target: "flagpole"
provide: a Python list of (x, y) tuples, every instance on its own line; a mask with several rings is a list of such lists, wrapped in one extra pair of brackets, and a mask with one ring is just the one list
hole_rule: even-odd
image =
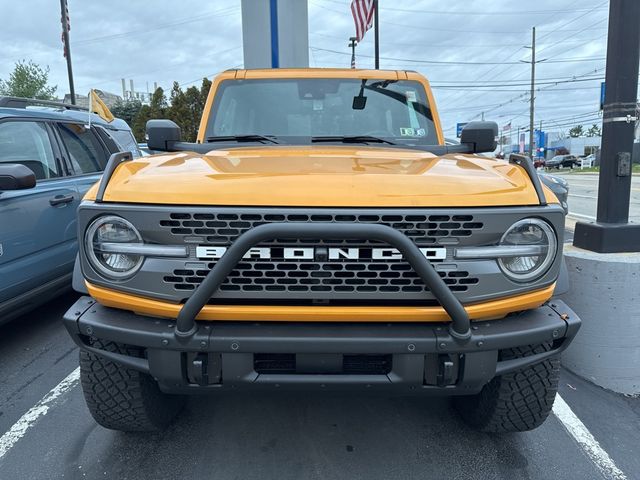
[(67, 13), (67, 9), (66, 0), (60, 0), (61, 8), (61, 18), (63, 29), (63, 35), (65, 54), (67, 65), (68, 76), (71, 100), (71, 104), (75, 105), (76, 101), (74, 85), (70, 50), (69, 41), (69, 29)]
[(378, 0), (374, 0), (374, 25), (375, 33), (374, 31), (375, 37), (375, 69), (379, 69), (379, 29), (378, 6)]

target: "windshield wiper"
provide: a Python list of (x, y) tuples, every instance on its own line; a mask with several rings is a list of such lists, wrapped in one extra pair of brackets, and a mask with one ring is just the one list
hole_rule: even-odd
[(266, 142), (276, 144), (280, 143), (271, 135), (249, 134), (245, 134), (241, 135), (217, 136), (208, 137), (206, 142), (223, 142), (227, 141), (246, 142)]
[(354, 136), (317, 136), (311, 137), (311, 143), (322, 142), (330, 142), (353, 143), (383, 143), (391, 145), (397, 145), (394, 142), (378, 137), (367, 135), (358, 135)]

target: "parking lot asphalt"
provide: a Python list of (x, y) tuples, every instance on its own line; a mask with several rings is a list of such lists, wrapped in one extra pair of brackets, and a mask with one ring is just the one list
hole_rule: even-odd
[[(640, 400), (607, 392), (565, 371), (561, 378), (561, 396), (616, 467), (608, 470), (582, 440), (559, 415), (552, 415), (543, 426), (529, 433), (496, 435), (475, 432), (462, 423), (444, 398), (394, 398), (357, 395), (306, 396), (302, 394), (201, 396), (190, 398), (186, 408), (166, 432), (159, 434), (128, 434), (106, 430), (95, 423), (86, 408), (80, 386), (76, 382), (44, 407), (35, 408), (39, 417), (31, 416), (24, 431), (16, 428), (44, 397), (78, 367), (77, 350), (61, 324), (61, 315), (76, 297), (70, 293), (39, 309), (0, 328), (0, 479), (114, 478), (121, 479), (172, 479), (177, 478), (210, 479), (447, 479), (633, 479), (640, 478)], [(2, 457), (3, 439), (18, 431), (11, 441)]]

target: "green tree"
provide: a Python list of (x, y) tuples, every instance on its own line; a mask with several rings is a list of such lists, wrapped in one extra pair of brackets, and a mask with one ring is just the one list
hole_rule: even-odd
[(203, 106), (206, 102), (207, 97), (209, 93), (212, 83), (209, 79), (205, 77), (202, 82), (201, 89), (200, 87), (200, 92), (202, 100), (202, 101)]
[(135, 116), (132, 123), (130, 125), (132, 129), (133, 133), (135, 137), (138, 142), (146, 142), (145, 136), (146, 132), (146, 122), (152, 118), (150, 108), (148, 105), (142, 105), (140, 109)]
[(601, 136), (601, 129), (599, 125), (597, 124), (593, 124), (588, 130), (586, 133), (587, 138), (588, 137), (592, 137)]
[(189, 113), (190, 135), (191, 141), (195, 141), (197, 137), (201, 119), (204, 107), (205, 99), (202, 98), (200, 90), (197, 87), (193, 86), (186, 90), (185, 94), (186, 102), (188, 107)]
[(0, 80), (0, 95), (14, 96), (47, 100), (54, 99), (57, 86), (48, 86), (49, 67), (41, 67), (30, 60), (28, 62), (23, 60), (16, 63), (13, 71), (7, 80)]
[(150, 110), (150, 114), (152, 119), (157, 119), (164, 118), (168, 107), (167, 100), (164, 91), (160, 86), (154, 92), (151, 97), (149, 106)]
[(573, 127), (569, 130), (569, 136), (575, 138), (580, 137), (584, 135), (584, 129), (582, 125), (578, 125)]
[(189, 110), (184, 92), (182, 90), (177, 82), (174, 81), (170, 96), (170, 106), (167, 113), (167, 117), (181, 127), (182, 139), (185, 141), (192, 141), (190, 133), (191, 128)]
[(134, 135), (139, 142), (145, 142), (146, 122), (151, 119), (169, 118), (181, 127), (183, 141), (195, 142), (207, 97), (212, 84), (207, 78), (203, 78), (201, 87), (191, 86), (184, 92), (178, 83), (174, 81), (168, 101), (163, 89), (159, 88), (152, 94), (149, 105), (142, 105), (138, 100), (117, 102), (112, 111), (115, 115), (125, 120), (131, 127)]
[(139, 100), (136, 99), (132, 100), (118, 100), (112, 108), (110, 109), (113, 115), (126, 121), (129, 125), (133, 125), (136, 116), (142, 107), (142, 104)]
[(167, 100), (163, 89), (159, 87), (154, 92), (151, 97), (149, 105), (142, 105), (134, 117), (130, 125), (137, 142), (145, 142), (146, 126), (146, 122), (151, 119), (157, 119), (166, 118), (168, 107)]

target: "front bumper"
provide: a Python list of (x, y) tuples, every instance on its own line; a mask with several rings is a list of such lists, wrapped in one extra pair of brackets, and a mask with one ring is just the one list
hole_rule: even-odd
[[(365, 324), (361, 323), (195, 322), (193, 334), (186, 336), (176, 335), (175, 321), (141, 316), (127, 311), (100, 306), (90, 297), (81, 297), (65, 315), (64, 323), (74, 340), (81, 348), (126, 366), (149, 374), (155, 378), (163, 391), (173, 393), (195, 393), (228, 389), (256, 388), (275, 389), (289, 387), (321, 390), (363, 388), (368, 392), (379, 391), (404, 394), (459, 395), (476, 393), (492, 378), (542, 361), (558, 354), (567, 347), (579, 329), (581, 319), (562, 302), (554, 300), (544, 306), (499, 320), (472, 323), (470, 338), (462, 341), (452, 335), (447, 323), (387, 323)], [(500, 350), (544, 343), (552, 345), (545, 353), (508, 360), (501, 359)], [(122, 355), (93, 347), (94, 339), (140, 347), (143, 354), (138, 357)], [(266, 358), (276, 368), (264, 369), (259, 362)], [(362, 368), (347, 368), (347, 363), (357, 361)], [(374, 369), (365, 363), (374, 358)]]

